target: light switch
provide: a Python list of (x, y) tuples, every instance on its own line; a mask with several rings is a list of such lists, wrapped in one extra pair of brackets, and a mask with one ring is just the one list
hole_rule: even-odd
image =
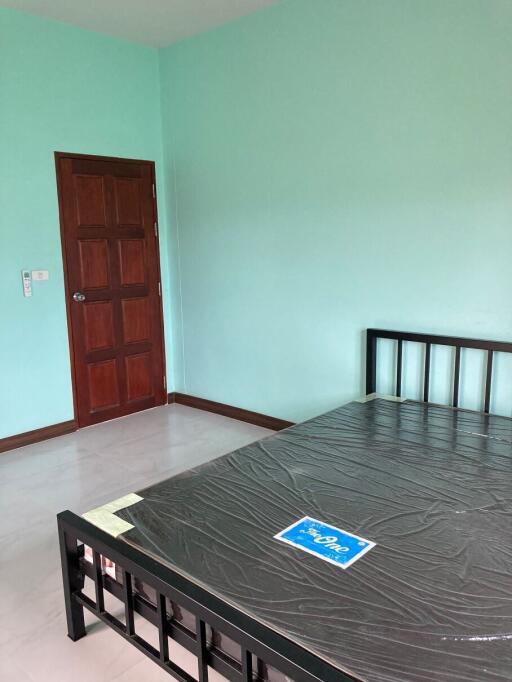
[(48, 270), (33, 270), (32, 273), (32, 280), (35, 281), (45, 281), (49, 279), (49, 274)]

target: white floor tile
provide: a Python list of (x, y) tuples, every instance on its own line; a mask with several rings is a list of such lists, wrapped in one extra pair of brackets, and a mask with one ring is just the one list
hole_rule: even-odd
[[(55, 514), (67, 508), (80, 513), (230, 451), (269, 434), (268, 430), (179, 405), (172, 405), (144, 412), (0, 455), (0, 650), (0, 682), (113, 682), (157, 682), (170, 679), (168, 675), (114, 632), (87, 614), (87, 623), (91, 623), (89, 635), (74, 644), (66, 634)], [(183, 665), (194, 666), (193, 656), (183, 652)], [(213, 674), (212, 682), (221, 680), (220, 676)]]

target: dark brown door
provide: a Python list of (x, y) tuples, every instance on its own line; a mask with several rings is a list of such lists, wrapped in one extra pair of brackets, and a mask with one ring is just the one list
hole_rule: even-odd
[(154, 164), (147, 162), (56, 153), (56, 157), (63, 252), (65, 261), (68, 319), (73, 367), (75, 408), (79, 426), (85, 426), (165, 403), (166, 399), (161, 296), (156, 207), (154, 197)]

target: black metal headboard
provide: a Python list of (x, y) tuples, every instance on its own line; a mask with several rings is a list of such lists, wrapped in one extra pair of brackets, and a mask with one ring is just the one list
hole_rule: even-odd
[(377, 371), (377, 339), (389, 339), (397, 341), (396, 374), (395, 395), (401, 398), (402, 388), (403, 350), (403, 342), (407, 341), (425, 344), (423, 383), (423, 401), (428, 402), (429, 398), (431, 355), (431, 345), (440, 345), (455, 348), (455, 360), (454, 364), (452, 398), (451, 404), (454, 408), (459, 406), (460, 369), (461, 349), (465, 348), (487, 351), (487, 359), (483, 408), (483, 413), (489, 413), (490, 408), (493, 356), (494, 352), (512, 353), (512, 342), (491, 341), (447, 336), (376, 329), (367, 329), (366, 365), (366, 394), (376, 393)]

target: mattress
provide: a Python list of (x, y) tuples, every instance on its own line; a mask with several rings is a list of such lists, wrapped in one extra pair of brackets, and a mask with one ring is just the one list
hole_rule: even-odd
[[(511, 682), (512, 670), (512, 420), (409, 401), (376, 400), (351, 403), (138, 492), (141, 500), (115, 514), (133, 526), (119, 537), (161, 561), (357, 679), (367, 682)], [(371, 549), (346, 568), (274, 538), (277, 534), (306, 516), (372, 542)]]

